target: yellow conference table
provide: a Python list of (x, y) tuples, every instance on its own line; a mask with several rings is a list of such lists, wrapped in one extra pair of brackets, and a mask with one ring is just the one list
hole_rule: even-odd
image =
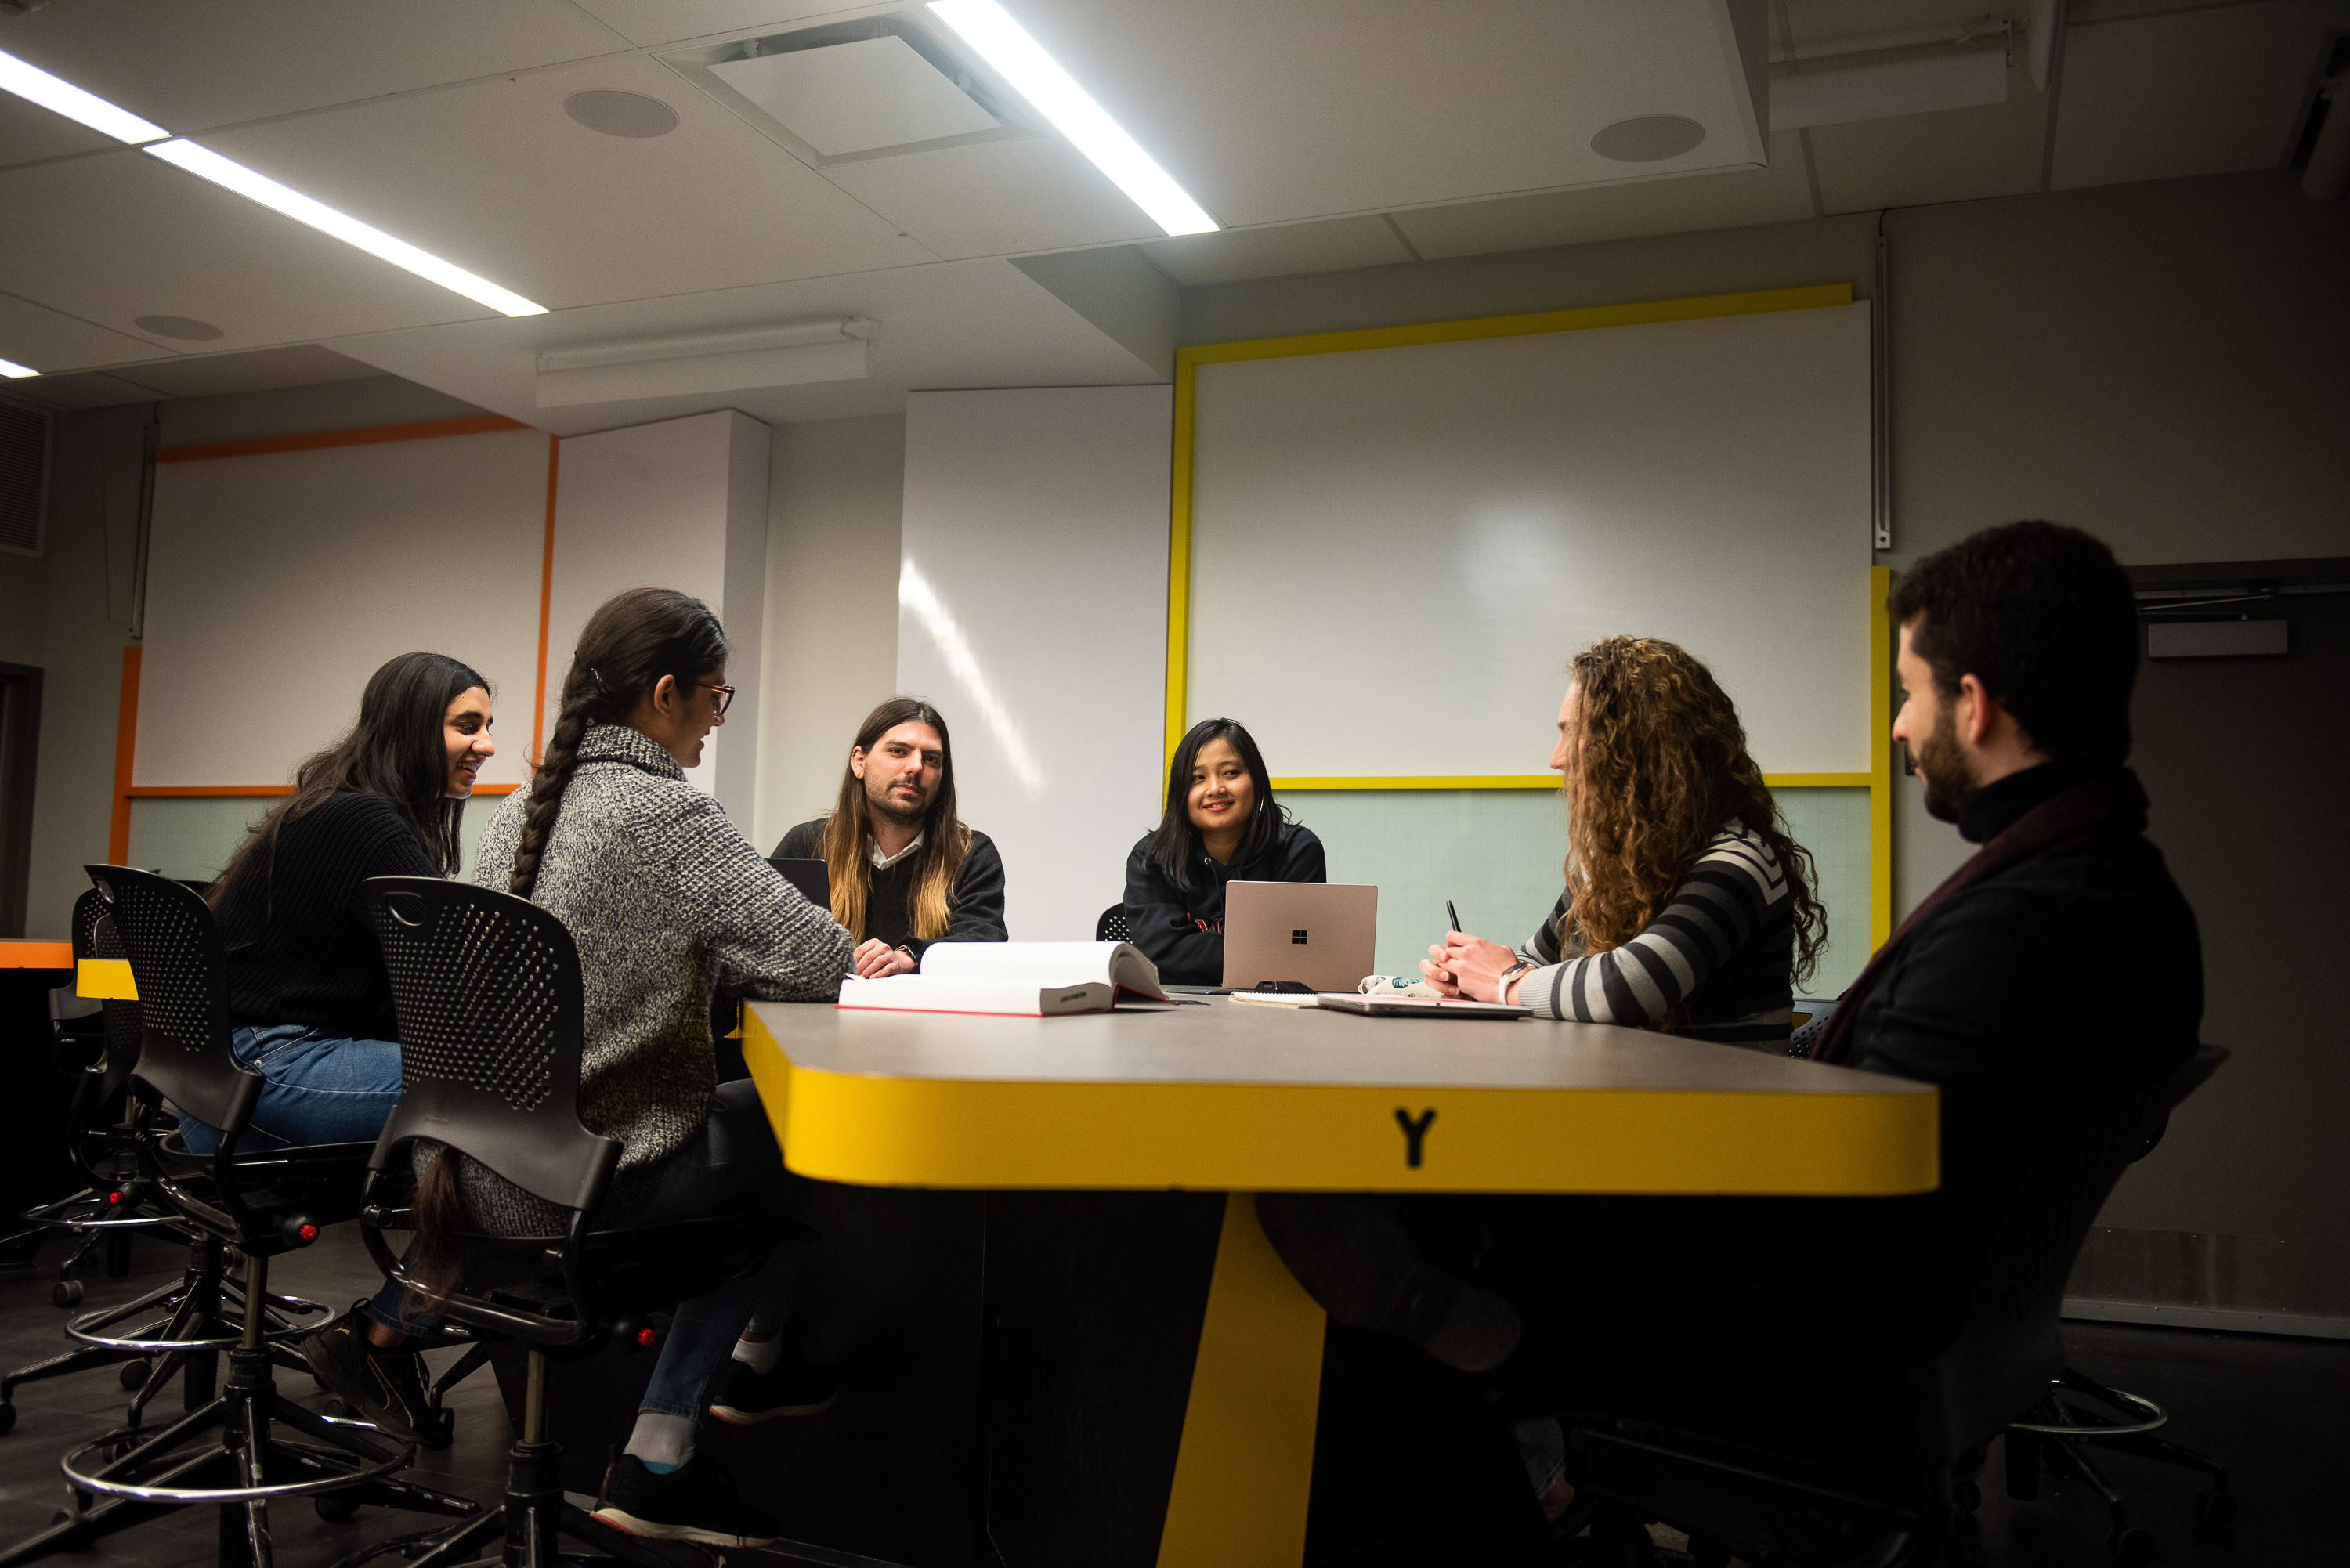
[(794, 1172), (823, 1181), (880, 1188), (1228, 1192), (1157, 1557), (1159, 1568), (1294, 1568), (1303, 1558), (1325, 1324), (1321, 1311), (1296, 1287), (1255, 1224), (1252, 1194), (1264, 1190), (1887, 1197), (1929, 1190), (1939, 1183), (1938, 1092), (1921, 1084), (1607, 1025), (1374, 1017), (1217, 1000), (1174, 1010), (1038, 1019), (880, 1012), (754, 1002), (745, 1007), (743, 1055)]

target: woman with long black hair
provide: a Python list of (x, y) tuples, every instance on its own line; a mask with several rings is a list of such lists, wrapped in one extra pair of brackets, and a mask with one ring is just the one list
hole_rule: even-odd
[[(208, 897), (227, 950), (226, 981), (234, 1054), (265, 1083), (242, 1149), (373, 1139), (400, 1095), (400, 1063), (388, 977), (359, 888), (371, 876), (451, 876), (459, 869), (461, 817), (482, 763), (494, 754), (492, 696), (484, 678), (455, 659), (415, 651), (390, 659), (375, 672), (363, 690), (358, 721), (343, 738), (299, 765), (291, 796), (259, 820), (213, 885)], [(183, 1116), (182, 1134), (192, 1150), (208, 1154), (217, 1146), (217, 1129)]]
[(1186, 733), (1170, 763), (1162, 821), (1129, 852), (1124, 900), (1131, 940), (1157, 965), (1161, 982), (1215, 986), (1222, 980), (1224, 888), (1232, 880), (1325, 883), (1327, 874), (1322, 843), (1278, 805), (1258, 747), (1244, 727), (1228, 717), (1202, 720)]
[[(582, 964), (587, 1017), (577, 1109), (586, 1127), (624, 1146), (598, 1223), (644, 1226), (723, 1214), (796, 1212), (807, 1185), (790, 1174), (750, 1080), (718, 1083), (709, 1005), (716, 990), (770, 1000), (831, 1000), (850, 966), (850, 936), (767, 863), (713, 799), (685, 781), (731, 700), (725, 633), (705, 604), (671, 589), (639, 588), (614, 596), (591, 616), (579, 638), (548, 744), (531, 784), (509, 798), (483, 836), (475, 880), (527, 898), (559, 917), (575, 938)], [(796, 1247), (784, 1243), (761, 1272), (680, 1305), (597, 1517), (630, 1533), (731, 1546), (762, 1545), (777, 1532), (773, 1520), (743, 1502), (694, 1442), (705, 1413), (736, 1425), (812, 1412), (831, 1402), (832, 1375), (802, 1360), (776, 1334), (788, 1316)], [(566, 1215), (468, 1159), (419, 1158), (418, 1255), (430, 1261), (459, 1225), (506, 1235), (560, 1234)], [(356, 1324), (313, 1338), (312, 1365), (337, 1391), (365, 1387), (373, 1370), (410, 1352)]]

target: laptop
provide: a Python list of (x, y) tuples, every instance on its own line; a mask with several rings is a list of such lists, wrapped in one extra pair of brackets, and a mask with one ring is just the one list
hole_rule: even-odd
[(1260, 881), (1233, 881), (1225, 889), (1223, 985), (1232, 989), (1250, 989), (1263, 981), (1298, 981), (1316, 992), (1354, 992), (1361, 979), (1374, 971), (1378, 898), (1377, 886)]
[(827, 862), (818, 858), (775, 858), (770, 861), (776, 870), (802, 892), (806, 898), (819, 909), (829, 909), (828, 872)]

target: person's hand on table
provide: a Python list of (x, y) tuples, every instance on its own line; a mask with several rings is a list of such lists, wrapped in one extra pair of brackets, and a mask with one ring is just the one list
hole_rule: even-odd
[(1489, 1002), (1502, 1000), (1502, 976), (1521, 963), (1513, 949), (1463, 933), (1450, 932), (1443, 944), (1430, 947), (1430, 959), (1420, 961), (1419, 969), (1430, 983), (1446, 996)]
[(888, 946), (877, 938), (867, 940), (857, 948), (852, 956), (855, 972), (858, 979), (874, 979), (914, 971), (917, 967), (915, 960), (902, 950)]

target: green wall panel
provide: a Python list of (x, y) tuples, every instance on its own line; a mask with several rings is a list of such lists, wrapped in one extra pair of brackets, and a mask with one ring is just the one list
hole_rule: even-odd
[[(208, 880), (217, 874), (243, 840), (249, 826), (277, 804), (279, 797), (134, 796), (131, 805), (128, 863), (181, 879)], [(483, 796), (468, 804), (462, 819), (461, 846), (463, 876), (471, 877), (479, 838), (504, 798)]]

